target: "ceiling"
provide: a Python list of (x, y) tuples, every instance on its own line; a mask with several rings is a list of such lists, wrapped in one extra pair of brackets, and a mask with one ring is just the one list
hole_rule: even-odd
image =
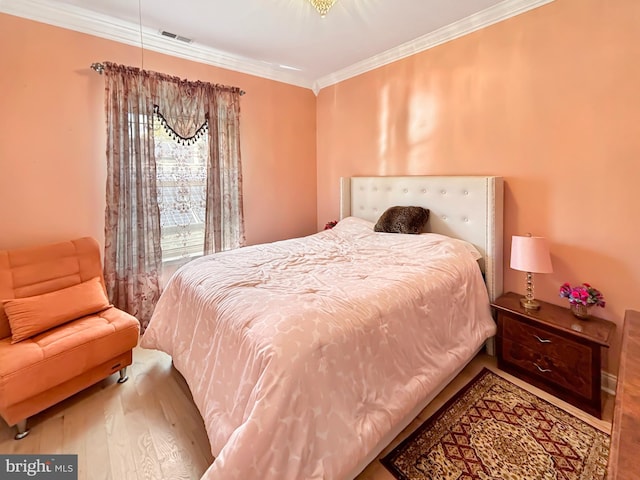
[[(311, 88), (317, 92), (320, 88), (425, 49), (544, 4), (553, 0), (337, 0), (324, 19), (307, 0), (100, 0), (0, 0), (0, 11), (140, 46), (141, 35), (146, 48)], [(161, 30), (191, 39), (191, 43), (162, 37)]]

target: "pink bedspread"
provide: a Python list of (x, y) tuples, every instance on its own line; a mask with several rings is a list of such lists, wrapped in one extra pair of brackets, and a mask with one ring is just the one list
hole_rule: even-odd
[(410, 235), (373, 233), (371, 223), (349, 217), (332, 229), (307, 237), (228, 251), (194, 260), (177, 271), (162, 294), (141, 346), (166, 351), (187, 381), (206, 426), (215, 461), (201, 478), (227, 480), (343, 479), (389, 431), (438, 385), (454, 372), (495, 331), (483, 278), (468, 244), (436, 234)]

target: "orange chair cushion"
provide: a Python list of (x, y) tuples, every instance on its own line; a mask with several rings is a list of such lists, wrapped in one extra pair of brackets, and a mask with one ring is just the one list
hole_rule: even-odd
[(12, 336), (11, 343), (16, 343), (69, 321), (95, 313), (105, 309), (110, 306), (100, 279), (96, 277), (89, 280), (67, 288), (44, 294), (28, 297), (11, 299), (1, 301), (9, 321)]
[(110, 307), (98, 313), (90, 315), (51, 329), (13, 345), (8, 337), (0, 340), (0, 409), (27, 400), (69, 380), (113, 358), (134, 348), (137, 344), (139, 336), (139, 323), (136, 318), (114, 307)]

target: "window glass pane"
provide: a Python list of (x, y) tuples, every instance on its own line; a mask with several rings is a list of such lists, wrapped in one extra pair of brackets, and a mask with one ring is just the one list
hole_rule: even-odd
[(179, 259), (203, 254), (204, 240), (204, 227), (206, 192), (206, 165), (208, 146), (207, 135), (202, 135), (193, 145), (183, 145), (166, 132), (160, 122), (153, 120), (158, 189), (158, 201), (160, 210), (161, 222), (163, 261)]

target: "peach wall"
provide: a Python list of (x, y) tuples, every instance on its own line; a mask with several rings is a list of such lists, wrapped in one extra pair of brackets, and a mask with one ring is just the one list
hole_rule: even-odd
[[(5, 38), (12, 38), (11, 45), (0, 48), (0, 249), (37, 244), (90, 234), (103, 242), (106, 168), (105, 150), (104, 78), (88, 68), (92, 62), (105, 60), (136, 66), (141, 66), (141, 49), (103, 39), (7, 15), (0, 13), (0, 30)], [(316, 136), (315, 97), (310, 90), (147, 51), (144, 55), (144, 68), (190, 79), (239, 86), (248, 93), (241, 100), (241, 146), (243, 165), (245, 212), (247, 242), (252, 244), (309, 234), (316, 231)]]
[[(505, 177), (505, 289), (524, 293), (524, 274), (508, 269), (511, 235), (529, 233), (549, 237), (555, 273), (536, 276), (537, 298), (565, 305), (556, 293), (562, 282), (589, 282), (603, 291), (608, 306), (593, 313), (618, 323), (618, 338), (625, 308), (640, 309), (640, 185), (640, 3), (636, 0), (557, 0), (553, 3), (322, 90), (318, 99), (318, 227), (338, 216), (339, 177), (356, 175), (489, 174)], [(620, 341), (616, 338), (608, 370), (616, 373)]]

